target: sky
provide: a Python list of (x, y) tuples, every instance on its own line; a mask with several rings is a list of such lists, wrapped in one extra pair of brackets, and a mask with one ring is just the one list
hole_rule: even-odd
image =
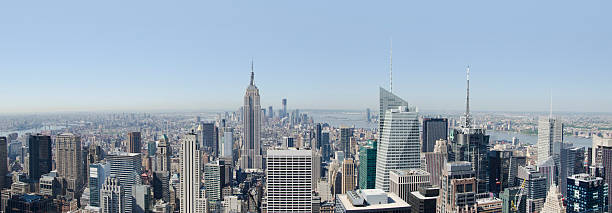
[(465, 102), (465, 66), (470, 65), (471, 109), (478, 111), (548, 111), (552, 94), (554, 111), (589, 112), (612, 112), (612, 1), (528, 1), (277, 1), (110, 1), (4, 1), (0, 3), (0, 112), (108, 111), (193, 110), (234, 110), (241, 106), (250, 75), (250, 60), (254, 59), (255, 81), (260, 90), (262, 107), (272, 106), (278, 110), (282, 98), (287, 98), (289, 109), (378, 109), (378, 87), (389, 88), (389, 60), (391, 39), (393, 50), (393, 91), (422, 111), (463, 110)]

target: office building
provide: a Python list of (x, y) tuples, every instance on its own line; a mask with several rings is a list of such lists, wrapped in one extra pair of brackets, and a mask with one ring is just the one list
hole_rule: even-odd
[(288, 99), (284, 98), (282, 100), (282, 114), (278, 116), (282, 117), (280, 118), (287, 117), (287, 100)]
[(154, 201), (153, 196), (153, 192), (151, 186), (147, 185), (137, 185), (135, 186), (134, 186), (132, 191), (134, 199), (134, 207), (133, 212), (138, 213), (148, 213), (152, 211), (153, 209)]
[(202, 122), (198, 124), (196, 135), (197, 133), (198, 137), (198, 141), (200, 142), (200, 146), (201, 150), (206, 151), (209, 153), (217, 153), (217, 144), (215, 133), (215, 128), (216, 128), (214, 123), (202, 123)]
[[(545, 202), (542, 209), (542, 213), (553, 213), (566, 212), (565, 206), (563, 202), (563, 197), (561, 193), (560, 194), (556, 186), (557, 185), (552, 184), (549, 188)], [(605, 202), (605, 198), (603, 201)]]
[(155, 158), (156, 158), (156, 170), (154, 171), (161, 172), (170, 172), (170, 166), (171, 164), (170, 159), (172, 152), (171, 147), (169, 143), (168, 137), (164, 134), (158, 141), (157, 146)]
[(457, 161), (453, 162), (449, 162), (444, 166), (441, 180), (442, 184), (440, 190), (440, 198), (437, 202), (437, 212), (443, 213), (460, 212), (475, 212), (476, 208), (476, 181), (475, 174), (472, 168), (472, 163), (465, 161)]
[(128, 137), (127, 152), (132, 153), (141, 153), (141, 133), (139, 132), (128, 132)]
[(7, 141), (7, 137), (2, 136), (1, 138), (0, 136), (0, 189), (4, 189), (7, 185), (8, 181), (6, 177), (8, 173), (8, 154)]
[(364, 146), (360, 147), (359, 156), (359, 189), (372, 189), (375, 187), (376, 175), (376, 163), (377, 143), (375, 140), (371, 140)]
[(84, 184), (83, 162), (82, 158), (83, 156), (81, 148), (81, 137), (70, 133), (64, 133), (57, 136), (55, 142), (56, 156), (55, 161), (56, 165), (56, 169), (60, 178), (64, 184), (67, 197), (76, 199), (76, 198), (80, 197), (80, 192)]
[(267, 200), (267, 212), (312, 212), (312, 150), (267, 150), (267, 163), (266, 178), (267, 190), (266, 194)]
[(47, 198), (39, 195), (33, 194), (13, 194), (7, 201), (5, 212), (26, 213), (33, 212), (31, 213), (36, 213), (51, 212), (55, 210), (53, 207), (53, 202), (51, 198)]
[(268, 108), (269, 113), (268, 114), (268, 118), (272, 119), (273, 117), (274, 119), (274, 113), (273, 108), (274, 107), (270, 106)]
[(226, 127), (223, 133), (222, 140), (222, 144), (221, 144), (219, 157), (222, 158), (227, 158), (231, 159), (233, 155), (232, 156), (233, 148), (233, 130), (230, 128), (228, 128)]
[(118, 152), (114, 153), (111, 153), (106, 157), (110, 165), (110, 176), (113, 176), (118, 179), (124, 191), (124, 198), (123, 200), (125, 208), (124, 207), (124, 212), (132, 212), (134, 207), (134, 202), (132, 194), (134, 186), (141, 184), (141, 179), (140, 175), (142, 172), (142, 167), (141, 154), (137, 153)]
[(400, 108), (387, 110), (386, 112), (382, 136), (377, 148), (376, 181), (375, 188), (382, 189), (389, 192), (389, 171), (393, 169), (399, 169), (420, 168), (420, 152), (419, 131), (418, 114), (415, 108), (398, 107)]
[(153, 179), (152, 183), (153, 189), (153, 194), (155, 199), (160, 199), (164, 201), (165, 202), (169, 202), (170, 200), (170, 172), (167, 172), (161, 171), (159, 172), (154, 172), (153, 175)]
[(445, 118), (423, 118), (422, 125), (421, 144), (422, 142), (421, 152), (433, 152), (434, 147), (437, 140), (447, 140), (448, 136), (448, 120)]
[(53, 198), (61, 194), (61, 186), (57, 176), (56, 172), (53, 171), (51, 172), (41, 176), (39, 180), (39, 194), (44, 196), (48, 196)]
[(544, 161), (549, 157), (553, 157), (558, 163), (560, 151), (560, 147), (558, 147), (563, 141), (563, 125), (560, 120), (555, 119), (551, 117), (540, 117), (538, 124), (538, 133), (537, 150), (538, 162)]
[(411, 192), (417, 191), (419, 187), (423, 187), (430, 184), (429, 176), (431, 175), (429, 173), (421, 169), (401, 169), (399, 170), (390, 170), (389, 177), (390, 175), (390, 192), (395, 194), (407, 202)]
[(97, 207), (101, 207), (101, 200), (100, 196), (103, 183), (110, 174), (110, 163), (98, 163), (89, 165), (89, 178), (88, 182), (90, 193), (89, 201), (91, 206)]
[(549, 184), (546, 175), (542, 173), (537, 171), (535, 167), (531, 166), (526, 167), (519, 167), (517, 179), (518, 182), (521, 183), (525, 182), (524, 189), (525, 204), (525, 208), (527, 212), (537, 212), (541, 211), (546, 198), (546, 193), (548, 189)]
[(341, 193), (344, 194), (348, 191), (352, 191), (354, 190), (356, 185), (355, 182), (355, 163), (353, 159), (351, 158), (345, 158), (342, 164), (342, 188)]
[(587, 173), (584, 165), (585, 155), (585, 151), (584, 147), (573, 147), (561, 147), (560, 167), (558, 171), (559, 175), (558, 182), (561, 190), (561, 194), (566, 195), (563, 191), (567, 189), (567, 178), (575, 174)]
[(346, 127), (342, 127), (340, 130), (340, 142), (343, 153), (344, 151), (345, 157), (352, 157), (351, 143), (351, 139), (353, 135), (353, 128)]
[(497, 198), (492, 197), (488, 197), (488, 198), (477, 199), (476, 204), (477, 211), (475, 212), (482, 213), (501, 213), (503, 208), (502, 209), (502, 204), (503, 204), (502, 200)]
[(504, 190), (500, 195), (500, 196), (502, 200), (502, 213), (504, 213), (525, 212), (525, 196), (520, 196), (521, 200), (520, 203), (520, 207), (516, 205), (519, 203), (517, 195), (520, 193), (520, 187), (510, 187), (505, 189)]
[(240, 153), (240, 168), (245, 170), (250, 169), (262, 169), (261, 142), (261, 111), (259, 90), (254, 83), (254, 78), (253, 65), (251, 68), (251, 77), (250, 84), (247, 89), (244, 97), (243, 116), (243, 141), (242, 149)]
[(464, 116), (462, 116), (462, 122), (460, 127), (456, 128), (452, 131), (450, 136), (451, 148), (449, 151), (448, 161), (468, 161), (472, 163), (472, 168), (475, 172), (477, 182), (476, 191), (479, 194), (485, 194), (489, 192), (488, 161), (489, 139), (489, 135), (486, 135), (484, 129), (473, 127), (472, 118), (470, 113), (469, 84), (469, 66), (467, 69), (466, 110)]
[(437, 208), (435, 208), (439, 194), (439, 188), (430, 186), (423, 186), (418, 188), (418, 191), (410, 192), (407, 203), (411, 206), (411, 213), (435, 213)]
[(325, 131), (327, 132), (322, 132), (321, 139), (321, 143), (322, 151), (323, 161), (327, 162), (330, 161), (331, 155), (333, 154), (331, 148), (330, 141), (329, 132)]
[(196, 133), (186, 133), (181, 140), (180, 165), (180, 203), (181, 201), (180, 210), (181, 212), (192, 213), (201, 213), (205, 212), (205, 202), (204, 197), (201, 192), (201, 178), (202, 173), (200, 164), (202, 156)]
[(602, 212), (609, 208), (605, 205), (609, 195), (609, 187), (601, 177), (594, 177), (587, 174), (577, 174), (567, 178), (567, 194), (566, 198), (567, 208), (567, 213), (590, 212)]
[(385, 127), (385, 118), (387, 110), (392, 109), (396, 109), (401, 106), (405, 107), (409, 106), (408, 102), (405, 101), (391, 92), (386, 90), (381, 87), (379, 89), (379, 129), (378, 128), (379, 137), (382, 136), (384, 125)]
[(28, 173), (29, 177), (33, 180), (38, 180), (42, 175), (50, 172), (52, 168), (52, 146), (51, 137), (47, 135), (38, 134), (34, 134), (28, 136), (28, 151), (29, 155), (28, 160)]
[[(593, 142), (592, 146), (593, 152), (593, 163), (595, 168), (599, 167), (603, 167), (603, 173), (604, 181), (609, 185), (607, 186), (612, 186), (612, 138), (593, 136)], [(608, 196), (608, 204), (611, 205), (612, 203), (612, 196)]]
[(441, 186), (441, 181), (442, 169), (445, 165), (447, 161), (448, 155), (448, 142), (445, 140), (437, 140), (433, 150), (435, 151), (423, 153), (425, 160), (425, 166), (426, 170), (430, 175), (430, 181), (431, 185)]
[(124, 185), (122, 185), (120, 180), (116, 175), (111, 175), (107, 177), (100, 191), (101, 202), (101, 206), (102, 213), (115, 213), (132, 212), (126, 210), (125, 194)]
[(316, 123), (314, 127), (314, 140), (315, 144), (311, 147), (314, 147), (311, 149), (315, 149), (321, 150), (322, 146), (321, 140), (322, 138), (322, 127), (321, 123)]
[(368, 189), (364, 190), (360, 189), (355, 191), (350, 191), (345, 194), (336, 195), (335, 208), (335, 213), (360, 213), (365, 212), (388, 213), (410, 213), (410, 205), (395, 194), (391, 193), (387, 193), (380, 189)]
[(511, 181), (514, 182), (514, 177), (510, 176), (511, 165), (510, 164), (513, 152), (512, 151), (492, 150), (488, 152), (489, 164), (489, 188), (492, 193), (498, 194), (504, 191), (504, 189), (509, 187)]
[(218, 161), (207, 163), (204, 167), (204, 176), (205, 194), (207, 199), (208, 207), (208, 212), (216, 212), (220, 211), (222, 198), (221, 194), (222, 182), (221, 173), (223, 169), (223, 165)]

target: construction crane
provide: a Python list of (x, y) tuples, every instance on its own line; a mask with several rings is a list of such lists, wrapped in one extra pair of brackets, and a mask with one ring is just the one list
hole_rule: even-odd
[(515, 195), (515, 199), (512, 202), (512, 208), (513, 212), (518, 212), (520, 207), (520, 205), (524, 191), (526, 180), (527, 179), (523, 180), (518, 193)]

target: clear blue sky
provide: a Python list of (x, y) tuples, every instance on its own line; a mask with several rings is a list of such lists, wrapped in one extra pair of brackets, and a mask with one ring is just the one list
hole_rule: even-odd
[(288, 98), (290, 108), (315, 109), (352, 109), (377, 108), (378, 86), (388, 87), (389, 40), (393, 39), (394, 91), (422, 110), (462, 110), (464, 105), (465, 65), (472, 66), (472, 110), (544, 111), (548, 109), (550, 90), (554, 96), (555, 110), (612, 112), (612, 0), (593, 1), (253, 1), (3, 1), (0, 5), (0, 99), (0, 112), (35, 112), (46, 111), (236, 109), (240, 106), (248, 82), (251, 56), (255, 58), (255, 80), (261, 92), (263, 106), (273, 105), (277, 110), (283, 97)]

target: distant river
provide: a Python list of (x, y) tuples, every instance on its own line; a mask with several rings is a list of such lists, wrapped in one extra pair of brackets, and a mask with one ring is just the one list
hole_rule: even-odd
[[(522, 143), (535, 144), (537, 143), (537, 135), (530, 135), (519, 133), (513, 132), (499, 131), (487, 130), (486, 133), (491, 136), (491, 141), (496, 140), (504, 140), (511, 141), (514, 136)], [(584, 138), (572, 136), (564, 136), (564, 141), (572, 143), (576, 146), (581, 147), (591, 147), (592, 143), (592, 138)]]
[(27, 133), (39, 133), (43, 131), (52, 130), (57, 130), (65, 128), (65, 126), (55, 125), (48, 125), (50, 126), (45, 126), (41, 128), (37, 128), (22, 130), (14, 131), (10, 131), (0, 130), (0, 136), (6, 136), (11, 133), (18, 133), (19, 136), (23, 135)]

